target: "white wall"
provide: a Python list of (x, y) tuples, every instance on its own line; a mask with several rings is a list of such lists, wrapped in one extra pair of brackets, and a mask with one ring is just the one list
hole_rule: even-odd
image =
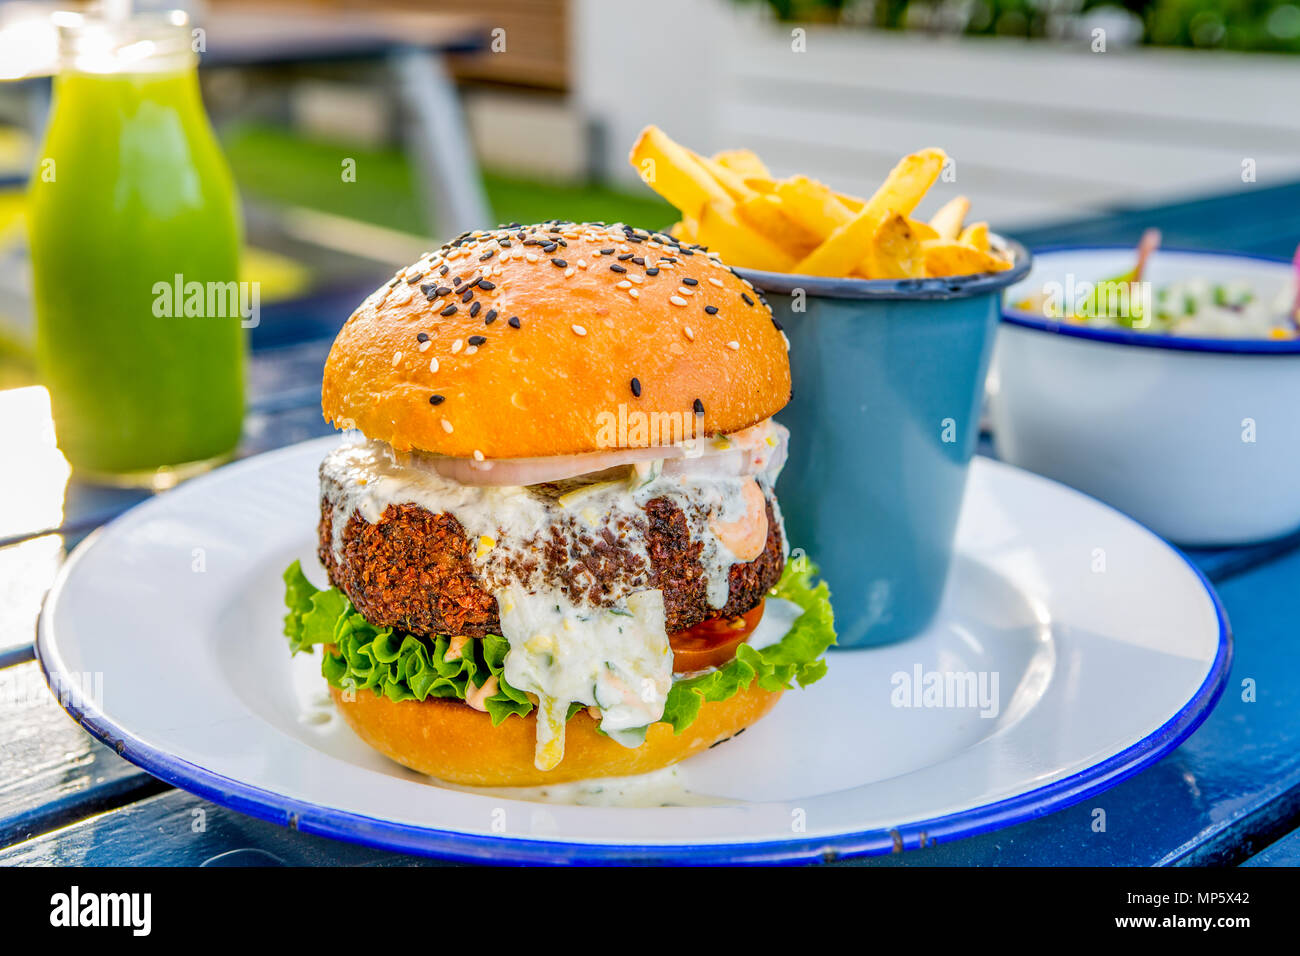
[(1300, 178), (1300, 57), (1222, 54), (1177, 50), (1117, 49), (1094, 54), (1085, 41), (1065, 44), (808, 28), (805, 53), (791, 51), (791, 25), (770, 23), (723, 0), (666, 0), (651, 9), (632, 0), (575, 0), (575, 96), (579, 105), (609, 129), (607, 164), (632, 181), (625, 153), (639, 127), (651, 121), (699, 151), (746, 145), (758, 151), (780, 175), (802, 171), (851, 192), (869, 192), (902, 153), (927, 145), (943, 146), (956, 160), (958, 182), (947, 190), (971, 194), (975, 215), (1003, 226), (1055, 218), (1112, 205), (1251, 187), (1242, 180), (1243, 161), (1252, 160), (1259, 185)]

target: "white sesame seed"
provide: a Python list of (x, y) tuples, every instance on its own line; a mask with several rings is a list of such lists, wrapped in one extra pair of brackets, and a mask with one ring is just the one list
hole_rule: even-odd
[(452, 433), (454, 429), (451, 423), (447, 419), (442, 419), (441, 423), (443, 430), (447, 433)]
[(585, 259), (581, 259), (576, 260), (577, 265), (579, 268), (586, 269), (588, 265)]
[(439, 363), (437, 357), (430, 358), (429, 371), (432, 373), (436, 373), (439, 369)]
[(669, 300), (671, 303), (680, 307), (684, 307), (687, 305), (687, 301), (679, 296), (673, 295)]
[(478, 346), (468, 346), (465, 350), (466, 356), (475, 354), (478, 350)]
[(584, 336), (587, 334), (587, 330), (581, 325), (573, 324), (571, 327), (573, 332), (579, 336)]
[(480, 450), (476, 449), (473, 452), (473, 456), (476, 461), (484, 461), (484, 455)]
[(398, 351), (394, 354), (392, 363), (394, 367), (399, 364), (403, 355), (403, 351)]
[(643, 283), (644, 279), (641, 275), (634, 274), (630, 274), (629, 277), (630, 281), (639, 284)]
[(632, 284), (629, 280), (624, 280), (617, 283), (616, 287), (624, 289), (631, 288)]
[(734, 351), (738, 351), (740, 347), (740, 343), (736, 340), (732, 340), (727, 343), (728, 347)]
[(452, 343), (451, 350), (452, 354), (456, 354), (460, 352), (464, 346), (463, 340), (457, 339)]
[(694, 341), (694, 333), (692, 329), (688, 326), (683, 329), (686, 338), (691, 341)]
[(724, 283), (720, 279), (716, 277), (710, 276), (707, 280), (714, 285), (720, 288), (724, 287)]
[(574, 267), (567, 267), (564, 271), (564, 278), (570, 278), (575, 274), (576, 270)]
[(635, 299), (639, 298), (639, 291), (635, 288), (629, 288), (628, 293), (631, 297)]
[(683, 286), (677, 289), (678, 294), (688, 296), (695, 294), (693, 291)]
[(528, 262), (532, 263), (536, 263), (540, 258), (537, 254), (533, 253), (525, 253), (525, 258)]

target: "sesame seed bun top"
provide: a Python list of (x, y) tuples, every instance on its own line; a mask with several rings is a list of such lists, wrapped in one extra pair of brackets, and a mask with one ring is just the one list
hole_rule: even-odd
[[(663, 235), (616, 225), (552, 222), (469, 233), (425, 256), (367, 298), (339, 332), (325, 365), (322, 395), (323, 414), (339, 428), (355, 428), (398, 449), (486, 459), (564, 455), (677, 441), (668, 424), (679, 420), (703, 436), (737, 431), (770, 417), (787, 403), (791, 391), (786, 341), (760, 294), (711, 254)], [(647, 433), (643, 423), (653, 415), (661, 425)]]

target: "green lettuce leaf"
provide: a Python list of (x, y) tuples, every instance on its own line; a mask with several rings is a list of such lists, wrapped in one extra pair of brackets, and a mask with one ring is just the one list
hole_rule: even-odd
[[(396, 702), (436, 697), (465, 699), (470, 683), (477, 689), (495, 676), (498, 689), (483, 702), (494, 726), (512, 714), (526, 716), (534, 707), (525, 693), (511, 686), (504, 677), (504, 662), (510, 644), (497, 634), (465, 641), (459, 658), (447, 660), (451, 637), (423, 638), (368, 623), (338, 589), (316, 589), (306, 578), (297, 560), (284, 573), (287, 612), (284, 630), (294, 654), (317, 645), (334, 645), (323, 655), (321, 673), (332, 686), (355, 692), (366, 689)], [(679, 734), (694, 721), (704, 701), (725, 701), (757, 679), (760, 687), (772, 691), (810, 684), (824, 675), (826, 668), (822, 655), (835, 640), (828, 586), (823, 582), (813, 585), (816, 568), (804, 559), (787, 565), (782, 578), (769, 594), (794, 602), (804, 610), (781, 641), (760, 650), (743, 643), (730, 663), (703, 675), (675, 682), (669, 693), (662, 719)], [(568, 709), (570, 719), (585, 706), (577, 702)]]
[(662, 721), (671, 725), (678, 735), (695, 720), (703, 702), (727, 700), (756, 679), (761, 688), (771, 691), (787, 689), (796, 684), (803, 688), (824, 676), (827, 667), (822, 655), (836, 641), (829, 589), (825, 582), (813, 583), (817, 568), (805, 558), (787, 564), (779, 583), (768, 593), (799, 605), (804, 610), (781, 641), (760, 650), (744, 643), (738, 647), (736, 657), (722, 667), (702, 675), (675, 682), (668, 695)]

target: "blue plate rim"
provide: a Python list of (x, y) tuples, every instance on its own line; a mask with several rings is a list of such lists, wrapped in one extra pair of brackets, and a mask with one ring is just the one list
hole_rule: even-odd
[[(1001, 306), (1001, 321), (1009, 325), (1040, 332), (1105, 343), (1178, 351), (1238, 355), (1283, 355), (1300, 354), (1300, 338), (1284, 340), (1212, 338), (1201, 338), (1161, 333), (1087, 327), (1052, 321), (1009, 307), (1004, 302)], [(1165, 252), (1209, 258), (1241, 259), (1285, 266), (1292, 264), (1286, 259), (1256, 254), (1170, 246), (1161, 246), (1156, 255)], [(1093, 244), (1089, 245), (1057, 245), (1034, 248), (1033, 257), (1063, 253), (1090, 252), (1133, 251), (1133, 245), (1115, 244)]]
[[(580, 865), (657, 864), (701, 865), (766, 864), (803, 864), (900, 852), (1002, 829), (1068, 807), (1130, 778), (1174, 750), (1206, 720), (1223, 694), (1234, 654), (1230, 624), (1216, 590), (1188, 556), (1135, 519), (1085, 493), (1038, 475), (1032, 476), (1094, 502), (1147, 533), (1177, 556), (1195, 575), (1214, 608), (1218, 626), (1218, 645), (1205, 679), (1192, 697), (1155, 731), (1107, 759), (1047, 785), (1007, 799), (934, 818), (905, 823), (891, 830), (869, 830), (827, 837), (761, 842), (625, 845), (553, 841), (458, 833), (403, 824), (298, 800), (218, 774), (152, 746), (112, 722), (77, 705), (76, 695), (55, 696), (59, 704), (81, 727), (125, 759), (163, 781), (237, 812), (296, 830), (374, 848), (470, 863)], [(72, 569), (107, 529), (130, 512), (86, 537), (64, 564), (43, 603), (37, 626), (35, 656), (47, 685), (52, 685), (54, 655), (49, 617)], [(1020, 471), (1013, 466), (991, 460), (997, 467)]]

